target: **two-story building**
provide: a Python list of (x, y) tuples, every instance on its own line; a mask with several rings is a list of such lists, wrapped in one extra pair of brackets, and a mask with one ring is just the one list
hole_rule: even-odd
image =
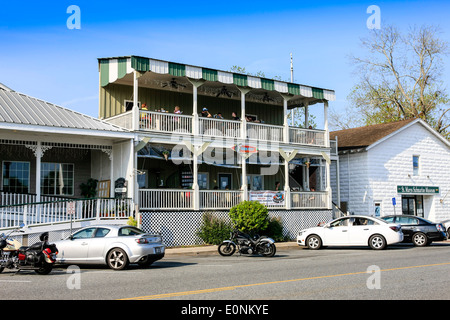
[[(165, 212), (184, 211), (226, 210), (243, 200), (259, 200), (272, 209), (331, 211), (331, 193), (329, 176), (330, 152), (327, 114), (329, 101), (336, 100), (334, 91), (321, 88), (190, 65), (137, 56), (99, 58), (99, 117), (106, 121), (128, 129), (138, 134), (135, 163), (138, 175), (127, 177), (133, 197), (139, 200), (139, 210), (146, 212)], [(308, 114), (308, 109), (313, 107), (323, 109), (324, 120), (323, 129), (290, 126), (290, 109), (301, 108)]]

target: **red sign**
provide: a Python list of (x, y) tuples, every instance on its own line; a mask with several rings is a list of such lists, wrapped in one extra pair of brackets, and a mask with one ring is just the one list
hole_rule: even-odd
[(258, 151), (257, 147), (252, 146), (248, 145), (236, 145), (232, 147), (233, 150), (240, 153), (254, 153), (258, 152)]

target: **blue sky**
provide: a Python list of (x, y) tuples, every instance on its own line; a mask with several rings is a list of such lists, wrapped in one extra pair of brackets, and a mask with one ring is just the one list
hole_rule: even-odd
[[(11, 2), (2, 0), (0, 8), (0, 82), (16, 90), (95, 117), (98, 113), (98, 75), (97, 58), (103, 57), (137, 55), (225, 70), (229, 70), (234, 64), (245, 68), (249, 72), (263, 71), (267, 77), (280, 76), (282, 80), (290, 80), (290, 52), (294, 58), (294, 81), (298, 83), (336, 90), (337, 101), (331, 103), (330, 107), (342, 111), (348, 103), (346, 99), (356, 80), (347, 56), (360, 53), (359, 38), (369, 35), (366, 22), (370, 15), (366, 13), (367, 6), (374, 5), (380, 6), (382, 22), (393, 24), (403, 29), (413, 25), (434, 24), (440, 26), (443, 32), (442, 38), (450, 42), (450, 4), (446, 1), (264, 1), (133, 1), (49, 1), (33, 2), (29, 1)], [(69, 30), (65, 23), (70, 15), (66, 12), (69, 5), (78, 5), (81, 11), (81, 30)], [(310, 110), (321, 120), (322, 107), (318, 105)], [(449, 79), (450, 72), (446, 69), (444, 81)]]

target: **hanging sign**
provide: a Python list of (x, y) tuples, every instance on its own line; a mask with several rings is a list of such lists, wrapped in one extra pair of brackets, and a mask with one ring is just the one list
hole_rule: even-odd
[(235, 152), (247, 154), (252, 153), (256, 153), (258, 152), (258, 148), (254, 146), (249, 145), (245, 145), (239, 144), (241, 145), (236, 145), (232, 147), (232, 151), (233, 149)]
[(249, 194), (249, 200), (252, 201), (257, 201), (265, 205), (270, 206), (284, 206), (285, 204), (285, 192), (283, 191), (250, 191)]

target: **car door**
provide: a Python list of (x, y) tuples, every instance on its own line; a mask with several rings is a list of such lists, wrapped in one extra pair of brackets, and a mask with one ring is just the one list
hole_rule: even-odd
[(414, 232), (415, 232), (417, 228), (419, 223), (417, 219), (415, 217), (401, 216), (397, 216), (395, 222), (401, 225), (404, 236), (404, 238), (408, 241), (412, 239), (412, 236)]
[(104, 238), (110, 233), (111, 229), (102, 227), (98, 227), (95, 232), (93, 237), (89, 240), (87, 258), (87, 263), (100, 263), (105, 261), (104, 250), (105, 250), (106, 242), (108, 238)]
[(348, 227), (348, 231), (349, 243), (352, 245), (368, 245), (368, 240), (373, 233), (373, 221), (363, 217), (359, 217), (354, 219), (352, 225)]
[(90, 239), (92, 238), (96, 229), (95, 227), (83, 229), (75, 233), (69, 238), (65, 240), (58, 243), (58, 256), (61, 260), (61, 262), (68, 263), (85, 263), (87, 258)]
[(338, 219), (334, 221), (328, 226), (324, 228), (322, 240), (324, 245), (348, 245), (348, 241), (349, 241), (348, 237), (349, 225), (349, 217), (343, 217), (345, 218)]

